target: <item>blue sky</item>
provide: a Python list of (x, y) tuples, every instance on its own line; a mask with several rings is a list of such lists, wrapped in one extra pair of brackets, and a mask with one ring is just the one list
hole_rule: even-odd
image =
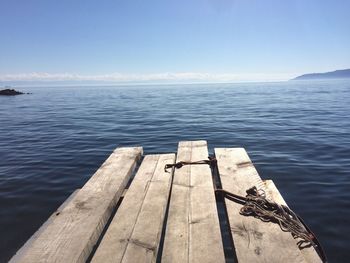
[(19, 80), (54, 80), (114, 81), (118, 82), (163, 80), (168, 81), (224, 81), (269, 80), (287, 79), (296, 75), (311, 72), (323, 72), (337, 69), (350, 68), (350, 1), (332, 0), (298, 0), (292, 1), (270, 0), (182, 0), (98, 1), (0, 0), (0, 81)]

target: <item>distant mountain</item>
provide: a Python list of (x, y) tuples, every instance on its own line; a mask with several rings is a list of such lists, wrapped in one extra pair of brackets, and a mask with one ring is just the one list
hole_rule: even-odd
[(338, 70), (330, 72), (322, 73), (317, 73), (305, 74), (297, 77), (291, 80), (313, 80), (332, 79), (343, 79), (350, 78), (350, 69), (345, 69), (343, 70)]

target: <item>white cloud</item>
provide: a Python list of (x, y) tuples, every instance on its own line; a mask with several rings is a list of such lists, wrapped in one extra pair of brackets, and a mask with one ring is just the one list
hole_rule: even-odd
[(88, 81), (114, 82), (118, 83), (123, 82), (224, 82), (257, 81), (274, 81), (291, 79), (290, 78), (294, 76), (290, 74), (264, 74), (260, 73), (244, 74), (222, 73), (215, 74), (211, 73), (182, 72), (176, 73), (168, 73), (170, 72), (163, 73), (141, 74), (126, 74), (118, 73), (94, 75), (89, 75), (66, 73), (58, 73), (32, 72), (34, 73), (6, 74), (0, 75), (0, 81), (6, 82), (17, 81), (53, 81), (57, 82), (64, 81)]

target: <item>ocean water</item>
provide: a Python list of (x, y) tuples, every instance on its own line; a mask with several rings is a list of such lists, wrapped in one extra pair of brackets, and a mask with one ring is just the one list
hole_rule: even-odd
[(116, 147), (142, 145), (145, 153), (175, 152), (178, 141), (204, 139), (208, 141), (210, 153), (216, 147), (245, 147), (263, 179), (273, 179), (275, 183), (291, 208), (301, 215), (318, 237), (324, 247), (330, 262), (343, 262), (347, 261), (350, 242), (350, 81), (328, 81), (232, 84), (128, 86), (108, 87), (36, 87), (19, 89), (33, 94), (0, 98), (0, 262), (6, 262), (73, 191), (83, 185)]

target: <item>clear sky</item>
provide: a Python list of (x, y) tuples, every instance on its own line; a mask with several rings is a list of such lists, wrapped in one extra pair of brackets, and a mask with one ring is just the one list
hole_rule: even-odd
[(296, 75), (311, 72), (321, 72), (339, 69), (350, 68), (350, 1), (346, 0), (170, 0), (158, 0), (91, 1), (65, 0), (55, 1), (45, 0), (0, 0), (0, 81), (11, 80), (68, 80), (111, 80), (115, 81), (192, 80), (214, 81), (287, 79)]

